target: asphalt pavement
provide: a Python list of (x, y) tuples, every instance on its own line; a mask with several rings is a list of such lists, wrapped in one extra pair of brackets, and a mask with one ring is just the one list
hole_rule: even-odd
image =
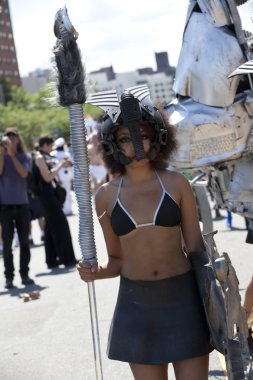
[[(87, 285), (81, 281), (75, 268), (70, 269), (60, 268), (53, 270), (46, 269), (44, 247), (40, 240), (40, 234), (36, 220), (33, 224), (33, 236), (35, 244), (31, 249), (30, 275), (35, 281), (35, 285), (27, 287), (22, 286), (18, 272), (19, 256), (18, 246), (14, 250), (16, 273), (14, 281), (16, 288), (8, 292), (4, 287), (4, 276), (0, 276), (0, 380), (96, 380), (94, 365), (93, 350)], [(243, 299), (246, 285), (251, 279), (253, 269), (253, 246), (245, 243), (246, 233), (244, 219), (237, 215), (233, 215), (233, 230), (226, 228), (225, 210), (221, 212), (223, 217), (218, 220), (214, 221), (214, 228), (219, 231), (215, 239), (219, 252), (227, 252), (236, 270), (240, 285), (240, 293)], [(116, 299), (118, 287), (118, 278), (99, 281), (95, 283), (102, 357), (104, 380), (122, 380), (133, 379), (127, 364), (109, 360), (106, 356), (106, 348), (108, 331)], [(209, 379), (225, 379), (222, 362), (216, 352), (212, 352), (210, 359)], [(80, 253), (78, 242), (78, 225), (77, 208), (74, 202), (74, 215), (68, 218), (76, 254), (79, 259)], [(94, 217), (96, 242), (99, 261), (105, 257), (105, 248), (100, 226)], [(24, 302), (24, 294), (32, 291), (37, 291), (40, 297), (35, 300)], [(0, 255), (0, 273), (3, 273), (3, 261)], [(172, 368), (170, 368), (170, 379), (175, 379)], [(188, 334), (186, 326), (182, 334)]]

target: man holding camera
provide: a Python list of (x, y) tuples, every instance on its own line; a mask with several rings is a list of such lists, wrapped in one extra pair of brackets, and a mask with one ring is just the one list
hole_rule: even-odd
[(28, 202), (26, 177), (27, 178), (30, 167), (30, 162), (25, 150), (22, 139), (16, 128), (7, 128), (4, 133), (1, 139), (0, 150), (0, 202), (1, 208), (0, 217), (2, 228), (3, 250), (4, 265), (5, 269), (4, 273), (6, 279), (5, 288), (9, 289), (13, 288), (14, 268), (12, 248), (12, 244), (14, 233), (14, 229), (16, 228), (18, 235), (20, 246), (20, 274), (23, 285), (30, 285), (35, 282), (28, 276), (30, 258), (29, 235), (30, 213)]

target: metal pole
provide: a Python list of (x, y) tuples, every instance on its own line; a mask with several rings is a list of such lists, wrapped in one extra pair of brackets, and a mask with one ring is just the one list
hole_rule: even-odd
[[(96, 249), (94, 235), (92, 202), (91, 204), (90, 182), (89, 165), (86, 138), (86, 131), (84, 125), (83, 105), (78, 104), (69, 106), (71, 138), (71, 143), (74, 161), (74, 186), (79, 212), (79, 242), (81, 250), (82, 259), (93, 264), (97, 264)], [(98, 380), (102, 380), (103, 378), (100, 342), (98, 323), (95, 288), (94, 282), (88, 282), (88, 289), (90, 312), (92, 331), (93, 344), (96, 378)]]
[(97, 313), (96, 301), (95, 290), (94, 282), (90, 282), (87, 284), (88, 286), (89, 301), (90, 309), (90, 313), (92, 329), (93, 346), (94, 352), (94, 358), (96, 375), (96, 379), (99, 380), (103, 380), (102, 362), (101, 355), (100, 342), (99, 331)]
[[(54, 50), (57, 69), (58, 69), (58, 87), (60, 102), (61, 106), (67, 106), (69, 110), (71, 143), (74, 163), (74, 188), (77, 200), (79, 215), (79, 244), (83, 261), (89, 262), (92, 265), (97, 263), (97, 259), (94, 233), (92, 203), (92, 199), (90, 187), (90, 178), (86, 131), (84, 122), (83, 105), (86, 99), (84, 80), (85, 79), (84, 70), (81, 60), (81, 55), (76, 42), (78, 34), (71, 23), (69, 19), (66, 7), (58, 11), (55, 18), (54, 31), (57, 38), (57, 45)], [(103, 380), (102, 364), (98, 324), (96, 301), (94, 281), (88, 284), (88, 290), (92, 331), (96, 377), (97, 380)]]

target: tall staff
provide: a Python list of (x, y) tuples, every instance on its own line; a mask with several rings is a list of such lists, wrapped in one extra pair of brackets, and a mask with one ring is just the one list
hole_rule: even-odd
[[(85, 76), (84, 69), (81, 60), (81, 55), (76, 42), (78, 34), (69, 19), (66, 7), (56, 12), (54, 27), (54, 32), (57, 38), (57, 43), (54, 51), (56, 64), (58, 71), (58, 88), (60, 105), (68, 107), (70, 120), (71, 144), (73, 150), (74, 168), (74, 188), (77, 200), (79, 212), (79, 242), (81, 251), (82, 259), (92, 265), (97, 264), (97, 259), (94, 235), (93, 218), (91, 199), (89, 164), (86, 140), (86, 133), (84, 120), (83, 105), (86, 99), (86, 95), (84, 82)], [(94, 282), (88, 282), (88, 287), (94, 354), (96, 375), (97, 380), (103, 379), (98, 323)]]

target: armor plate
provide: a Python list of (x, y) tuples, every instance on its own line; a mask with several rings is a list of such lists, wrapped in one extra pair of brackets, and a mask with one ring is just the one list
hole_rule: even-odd
[(193, 12), (188, 22), (185, 32), (181, 51), (177, 67), (175, 83), (173, 87), (174, 93), (184, 96), (190, 97), (197, 102), (211, 106), (218, 107), (228, 107), (233, 103), (238, 85), (239, 81), (238, 77), (228, 78), (228, 75), (246, 60), (237, 39), (227, 27), (218, 28), (207, 21), (205, 15), (197, 12)]
[(250, 146), (247, 140), (251, 129), (253, 117), (249, 115), (244, 105), (245, 99), (247, 99), (247, 92), (238, 101), (228, 108), (211, 107), (195, 102), (191, 98), (181, 99), (176, 99), (167, 106), (166, 110), (170, 116), (170, 120), (177, 128), (177, 137), (179, 144), (178, 150), (173, 157), (172, 164), (179, 168), (195, 168), (214, 164), (226, 160), (234, 159), (241, 156), (247, 144), (247, 150), (250, 151)]

